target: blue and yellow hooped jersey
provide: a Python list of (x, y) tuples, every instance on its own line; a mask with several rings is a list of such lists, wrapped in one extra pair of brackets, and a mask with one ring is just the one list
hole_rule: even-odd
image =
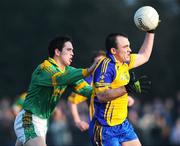
[(128, 110), (127, 111), (128, 101), (128, 95), (126, 94), (113, 100), (106, 103), (101, 103), (96, 96), (97, 93), (102, 92), (108, 89), (118, 88), (119, 87), (128, 84), (129, 80), (130, 80), (129, 69), (133, 68), (135, 60), (135, 54), (131, 54), (131, 57), (130, 62), (121, 64), (118, 62), (112, 54), (107, 54), (107, 57), (101, 61), (101, 62), (95, 70), (94, 72), (93, 81), (94, 92), (95, 94), (93, 103), (94, 105), (95, 111), (94, 115), (97, 120), (103, 125), (115, 126), (116, 125), (120, 124), (126, 119)]

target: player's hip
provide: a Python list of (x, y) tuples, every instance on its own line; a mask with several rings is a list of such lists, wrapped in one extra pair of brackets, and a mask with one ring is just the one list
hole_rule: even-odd
[(29, 139), (34, 138), (38, 136), (45, 137), (47, 130), (47, 119), (42, 119), (38, 117), (31, 113), (24, 110), (22, 110), (17, 116), (14, 123), (14, 129), (18, 140), (23, 143), (27, 142)]
[(93, 119), (90, 124), (89, 132), (91, 140), (93, 144), (93, 145), (97, 145), (97, 144), (105, 146), (108, 145), (117, 145), (114, 143), (118, 143), (119, 145), (123, 142), (133, 140), (138, 138), (132, 126), (127, 119), (121, 124), (114, 126), (103, 126), (95, 119)]

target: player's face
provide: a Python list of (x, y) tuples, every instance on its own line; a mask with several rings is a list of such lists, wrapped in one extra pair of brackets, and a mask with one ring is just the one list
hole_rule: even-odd
[(130, 60), (130, 55), (131, 51), (130, 47), (130, 43), (128, 39), (128, 38), (121, 36), (117, 36), (116, 40), (117, 46), (115, 55), (114, 55), (118, 61), (122, 62), (120, 63), (129, 62)]
[(64, 44), (64, 48), (63, 46), (62, 50), (60, 54), (60, 57), (62, 62), (65, 66), (69, 66), (72, 62), (73, 56), (74, 56), (72, 43), (70, 42), (65, 42)]

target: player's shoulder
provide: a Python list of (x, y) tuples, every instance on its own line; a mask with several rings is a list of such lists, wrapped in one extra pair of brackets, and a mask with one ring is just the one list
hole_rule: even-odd
[(102, 59), (97, 68), (98, 73), (99, 72), (104, 73), (108, 71), (111, 71), (115, 66), (115, 64), (111, 58), (107, 57), (105, 57), (104, 59), (103, 57), (103, 61)]
[(58, 72), (57, 66), (56, 68), (51, 62), (48, 61), (50, 60), (45, 60), (38, 66), (38, 70), (44, 71), (49, 73), (53, 74), (57, 72)]
[(114, 65), (114, 63), (111, 58), (105, 57), (101, 60), (101, 61), (99, 65), (103, 67), (104, 66), (110, 66)]
[(48, 60), (44, 60), (40, 65), (41, 68), (44, 69), (42, 68), (47, 68), (52, 66), (52, 62), (51, 64)]

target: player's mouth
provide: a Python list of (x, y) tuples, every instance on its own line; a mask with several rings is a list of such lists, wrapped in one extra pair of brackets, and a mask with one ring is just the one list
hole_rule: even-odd
[(72, 62), (73, 57), (72, 56), (69, 60), (71, 64)]

